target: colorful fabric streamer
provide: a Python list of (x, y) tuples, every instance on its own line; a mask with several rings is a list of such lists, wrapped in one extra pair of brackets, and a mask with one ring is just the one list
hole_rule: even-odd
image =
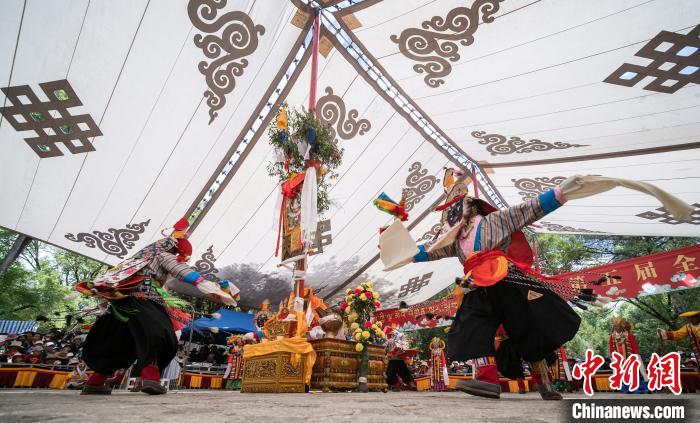
[(379, 197), (373, 200), (373, 204), (380, 210), (390, 214), (402, 221), (406, 221), (408, 218), (408, 214), (404, 206), (403, 202), (397, 203), (393, 200), (386, 194), (383, 191), (379, 196)]

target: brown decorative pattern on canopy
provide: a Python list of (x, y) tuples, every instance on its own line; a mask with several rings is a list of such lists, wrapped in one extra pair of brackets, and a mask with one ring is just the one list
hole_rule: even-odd
[(517, 193), (525, 200), (535, 198), (540, 194), (554, 187), (564, 181), (567, 178), (563, 176), (556, 176), (554, 177), (543, 177), (529, 178), (511, 179), (517, 189), (522, 190)]
[(421, 276), (417, 276), (409, 279), (406, 284), (401, 285), (400, 290), (398, 294), (398, 298), (402, 298), (407, 296), (410, 294), (415, 294), (421, 290), (424, 287), (428, 285), (433, 274), (433, 272), (430, 272)]
[(565, 149), (589, 146), (587, 145), (573, 144), (562, 142), (547, 142), (536, 139), (532, 139), (528, 141), (524, 140), (517, 136), (513, 136), (509, 139), (505, 136), (497, 134), (487, 134), (486, 131), (475, 131), (470, 134), (475, 138), (479, 139), (479, 144), (487, 146), (487, 151), (494, 155), (507, 155), (515, 153), (527, 153), (552, 150), (557, 149)]
[[(193, 38), (195, 46), (201, 48), (204, 54), (211, 62), (204, 60), (198, 63), (198, 69), (205, 77), (208, 88), (204, 93), (209, 109), (210, 125), (218, 115), (217, 111), (223, 108), (226, 102), (226, 95), (234, 90), (236, 83), (236, 78), (242, 76), (248, 64), (246, 57), (253, 53), (258, 48), (258, 36), (265, 34), (265, 28), (261, 25), (255, 25), (251, 18), (245, 13), (241, 11), (231, 11), (217, 17), (218, 11), (226, 6), (228, 0), (190, 0), (188, 7), (189, 18), (196, 28), (207, 35), (197, 34)], [(223, 28), (220, 36), (216, 34)]]
[(422, 241), (426, 241), (429, 245), (434, 240), (440, 231), (440, 230), (442, 226), (441, 224), (435, 224), (419, 238), (416, 240), (417, 242)]
[(150, 221), (150, 219), (144, 222), (136, 224), (127, 224), (125, 229), (108, 228), (107, 232), (95, 231), (88, 233), (83, 232), (76, 235), (69, 233), (64, 236), (74, 242), (79, 242), (90, 248), (97, 248), (107, 254), (115, 256), (121, 259), (124, 259), (129, 250), (135, 246), (135, 242), (140, 239), (140, 235), (144, 232)]
[(318, 99), (316, 106), (317, 114), (320, 120), (328, 125), (331, 131), (331, 136), (337, 141), (337, 137), (346, 140), (353, 138), (358, 133), (362, 135), (371, 129), (371, 123), (366, 119), (362, 119), (358, 120), (359, 114), (358, 109), (351, 109), (348, 112), (343, 98), (333, 93), (332, 87), (326, 87), (325, 91), (325, 95)]
[(215, 266), (216, 259), (213, 252), (213, 246), (209, 246), (206, 251), (202, 254), (200, 259), (195, 262), (193, 266), (202, 277), (207, 280), (214, 282), (219, 282), (220, 278), (216, 275), (219, 271)]
[(696, 225), (700, 225), (700, 203), (694, 203), (692, 205), (694, 209), (689, 220), (680, 221), (674, 218), (665, 207), (658, 208), (653, 211), (648, 211), (635, 215), (639, 217), (650, 220), (657, 220), (662, 223), (673, 225), (677, 225), (685, 223)]
[(434, 175), (428, 175), (428, 170), (423, 168), (421, 162), (414, 162), (409, 168), (409, 173), (405, 182), (407, 187), (403, 191), (406, 211), (411, 211), (425, 196), (429, 192), (433, 189), (439, 180)]
[[(7, 87), (1, 89), (12, 105), (1, 109), (0, 112), (16, 131), (34, 131), (38, 137), (25, 138), (25, 141), (40, 158), (63, 156), (64, 154), (55, 144), (62, 143), (72, 155), (96, 150), (88, 138), (103, 135), (98, 126), (89, 114), (77, 115), (72, 115), (68, 109), (79, 106), (83, 104), (68, 81), (64, 79), (39, 84), (49, 101), (41, 101), (29, 85)], [(57, 112), (58, 117), (51, 113), (53, 111)], [(20, 99), (25, 97), (26, 101)]]
[(495, 13), (499, 10), (501, 0), (475, 0), (470, 7), (458, 7), (452, 10), (445, 16), (435, 16), (421, 24), (421, 28), (408, 28), (402, 31), (400, 35), (391, 35), (390, 39), (399, 45), (400, 52), (409, 59), (426, 63), (416, 64), (412, 68), (419, 74), (425, 73), (424, 81), (428, 86), (436, 88), (445, 83), (443, 78), (452, 72), (451, 62), (459, 61), (460, 56), (458, 52), (459, 48), (457, 41), (464, 46), (470, 46), (474, 41), (474, 34), (478, 28), (480, 15), (484, 23), (493, 22)]
[(566, 226), (549, 222), (541, 221), (536, 224), (542, 227), (547, 230), (551, 232), (576, 232), (581, 233), (600, 234), (604, 234), (607, 232), (588, 230), (586, 229), (574, 228), (570, 226)]
[[(654, 78), (642, 89), (658, 92), (671, 94), (691, 83), (700, 84), (700, 24), (685, 35), (667, 31), (662, 31), (638, 51), (635, 56), (646, 58), (652, 61), (646, 66), (625, 63), (606, 78), (603, 82), (631, 87), (648, 77)], [(672, 44), (667, 49), (663, 44)]]

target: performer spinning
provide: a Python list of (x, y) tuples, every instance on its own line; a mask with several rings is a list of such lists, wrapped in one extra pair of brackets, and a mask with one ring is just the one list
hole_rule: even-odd
[(142, 378), (141, 391), (150, 394), (163, 394), (167, 391), (160, 383), (161, 372), (177, 353), (177, 339), (174, 331), (181, 329), (191, 316), (177, 309), (185, 302), (168, 294), (162, 287), (169, 276), (197, 287), (200, 292), (216, 296), (228, 304), (235, 304), (233, 297), (239, 290), (226, 281), (230, 294), (223, 291), (215, 283), (205, 280), (186, 264), (192, 252), (192, 246), (184, 236), (189, 223), (184, 217), (174, 227), (174, 232), (169, 236), (145, 247), (131, 258), (108, 270), (105, 274), (90, 282), (82, 282), (76, 286), (77, 290), (86, 295), (109, 300), (102, 304), (105, 312), (98, 318), (86, 339), (83, 352), (83, 358), (90, 368), (94, 371), (83, 388), (82, 394), (111, 394), (111, 388), (107, 384), (107, 378), (118, 369), (127, 368), (135, 363), (133, 374)]
[[(542, 399), (559, 400), (562, 396), (553, 390), (544, 358), (575, 336), (581, 320), (562, 297), (574, 303), (587, 302), (596, 303), (597, 299), (591, 290), (575, 290), (568, 282), (546, 277), (532, 269), (532, 251), (521, 230), (559, 208), (569, 199), (582, 198), (622, 186), (657, 197), (672, 215), (685, 220), (693, 210), (689, 205), (647, 183), (599, 176), (572, 176), (558, 186), (516, 206), (499, 210), (482, 200), (468, 196), (468, 180), (463, 176), (450, 187), (446, 186), (447, 202), (436, 209), (442, 211), (442, 227), (436, 242), (417, 246), (399, 219), (380, 233), (380, 258), (389, 271), (411, 262), (422, 262), (457, 256), (464, 266), (465, 277), (461, 289), (463, 299), (448, 335), (448, 357), (461, 361), (494, 355), (494, 335), (499, 325), (503, 325), (517, 354), (530, 362)], [(477, 379), (458, 382), (457, 389), (471, 394), (495, 398), (501, 397), (495, 364), (477, 366)], [(407, 220), (402, 203), (394, 203), (384, 193), (374, 202), (380, 209)]]
[[(663, 340), (679, 340), (687, 338), (690, 338), (691, 348), (695, 356), (696, 360), (700, 360), (700, 311), (688, 311), (678, 315), (687, 319), (687, 323), (676, 331), (664, 331), (661, 329), (657, 329), (657, 333)], [(700, 378), (700, 365), (695, 369), (698, 373), (698, 378)]]

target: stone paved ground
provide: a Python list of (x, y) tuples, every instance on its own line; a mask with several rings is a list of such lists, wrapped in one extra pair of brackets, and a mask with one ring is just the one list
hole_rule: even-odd
[[(0, 390), (0, 422), (72, 422), (177, 422), (198, 423), (221, 422), (271, 423), (278, 422), (321, 422), (326, 423), (349, 422), (482, 422), (486, 423), (557, 422), (564, 419), (561, 413), (567, 402), (547, 402), (540, 400), (537, 394), (504, 394), (500, 401), (472, 397), (459, 392), (436, 393), (430, 392), (375, 393), (363, 394), (350, 393), (270, 394), (242, 394), (230, 391), (172, 391), (166, 395), (157, 397), (120, 391), (106, 397), (94, 396), (81, 396), (72, 391), (40, 390)], [(671, 399), (671, 395), (644, 395), (596, 394), (593, 399), (614, 398), (627, 398), (634, 400), (657, 398)], [(696, 403), (695, 411), (700, 410), (700, 394), (682, 395)], [(584, 395), (567, 395), (566, 398), (582, 398)]]

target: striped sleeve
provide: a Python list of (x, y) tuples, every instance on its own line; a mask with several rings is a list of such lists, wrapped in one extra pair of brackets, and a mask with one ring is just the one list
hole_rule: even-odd
[(479, 226), (478, 233), (478, 250), (486, 250), (503, 247), (513, 233), (538, 220), (557, 209), (562, 205), (561, 201), (556, 194), (556, 190), (552, 189), (534, 198), (509, 208), (493, 212), (484, 217)]
[(173, 277), (179, 280), (184, 281), (185, 277), (195, 271), (186, 264), (178, 261), (176, 256), (170, 253), (162, 252), (157, 255), (156, 258), (157, 262), (161, 269), (165, 270), (169, 274)]
[(457, 247), (456, 243), (452, 243), (445, 247), (436, 250), (431, 252), (427, 252), (428, 257), (428, 261), (433, 261), (442, 259), (448, 257), (458, 257), (457, 251)]

